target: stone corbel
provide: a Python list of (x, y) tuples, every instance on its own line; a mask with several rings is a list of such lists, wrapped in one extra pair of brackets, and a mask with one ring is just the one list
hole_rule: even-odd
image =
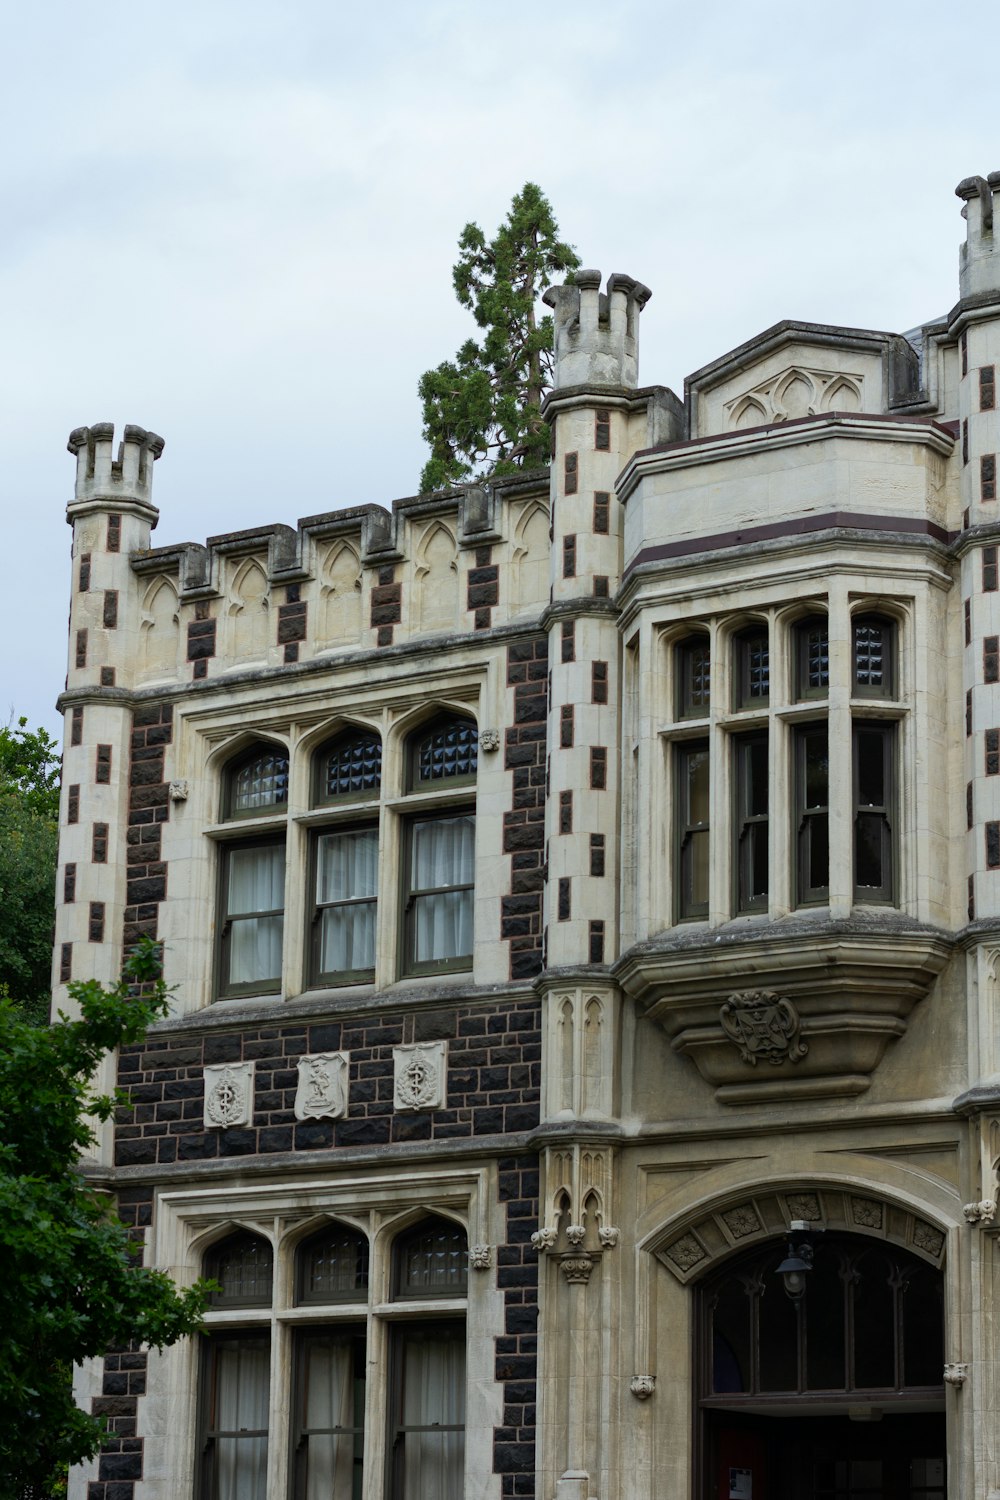
[(639, 1401), (645, 1401), (653, 1395), (655, 1388), (656, 1377), (652, 1375), (634, 1375), (630, 1382), (630, 1391)]
[(944, 1365), (943, 1378), (945, 1382), (956, 1388), (960, 1388), (968, 1380), (969, 1366), (967, 1362), (951, 1362)]
[(478, 1244), (470, 1247), (469, 1254), (470, 1266), (476, 1270), (482, 1271), (491, 1269), (493, 1258), (493, 1247), (489, 1244)]
[(594, 1257), (590, 1255), (564, 1255), (559, 1262), (562, 1273), (567, 1281), (572, 1284), (587, 1284), (590, 1279), (594, 1264)]
[(975, 1201), (965, 1204), (963, 1208), (963, 1214), (967, 1221), (971, 1225), (979, 1224), (983, 1227), (994, 1226), (997, 1214), (997, 1202), (993, 1199), (985, 1199), (977, 1202)]

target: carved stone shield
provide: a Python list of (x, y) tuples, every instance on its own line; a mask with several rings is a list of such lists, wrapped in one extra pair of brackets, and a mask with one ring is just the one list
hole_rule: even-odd
[(786, 1061), (797, 1062), (806, 1055), (809, 1046), (799, 1038), (799, 1017), (791, 1001), (772, 992), (762, 991), (733, 993), (720, 1009), (720, 1022), (725, 1032), (738, 1048), (743, 1061), (754, 1067), (762, 1059), (773, 1065), (779, 1065)]

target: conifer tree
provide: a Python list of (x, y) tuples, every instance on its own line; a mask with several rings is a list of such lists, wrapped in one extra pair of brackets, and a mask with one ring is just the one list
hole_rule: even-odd
[(484, 337), (465, 342), (454, 359), (424, 373), (418, 386), (423, 408), (423, 433), (432, 453), (420, 476), (421, 493), (466, 480), (544, 464), (548, 457), (548, 433), (539, 411), (552, 370), (552, 319), (537, 313), (541, 295), (557, 276), (571, 272), (581, 263), (573, 248), (559, 239), (559, 229), (548, 201), (537, 185), (528, 182), (512, 201), (509, 215), (490, 242), (476, 223), (466, 224), (459, 241), (459, 258), (452, 272), (456, 295), (462, 306), (471, 310)]

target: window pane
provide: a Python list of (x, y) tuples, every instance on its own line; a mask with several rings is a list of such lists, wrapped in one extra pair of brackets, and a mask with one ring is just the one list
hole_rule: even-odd
[(439, 1223), (402, 1237), (397, 1244), (399, 1291), (401, 1295), (463, 1295), (467, 1289), (468, 1273), (467, 1236), (462, 1228)]
[(285, 863), (285, 852), (283, 844), (231, 850), (229, 854), (228, 916), (280, 910), (283, 906)]
[(689, 753), (686, 760), (688, 787), (688, 822), (692, 824), (709, 823), (709, 800), (710, 779), (709, 770), (709, 753), (706, 749)]
[(378, 735), (356, 735), (342, 740), (329, 752), (326, 760), (323, 791), (327, 798), (376, 792), (380, 786), (381, 774), (382, 744)]
[(678, 688), (678, 717), (700, 717), (708, 712), (710, 704), (710, 689), (711, 663), (709, 638), (706, 636), (680, 643), (677, 648)]
[(304, 1349), (304, 1388), (300, 1416), (302, 1443), (306, 1454), (304, 1500), (358, 1500), (362, 1492), (363, 1419), (364, 1403), (364, 1365), (356, 1339), (345, 1335), (309, 1336)]
[(300, 1300), (315, 1301), (344, 1300), (364, 1293), (368, 1285), (369, 1249), (366, 1238), (358, 1233), (335, 1226), (330, 1231), (308, 1241), (300, 1251)]
[(215, 1350), (215, 1406), (209, 1435), (215, 1482), (212, 1487), (213, 1500), (266, 1500), (267, 1435), (269, 1379), (269, 1349), (266, 1340), (234, 1339), (219, 1343)]
[(768, 745), (766, 739), (755, 739), (746, 746), (747, 768), (747, 794), (744, 808), (749, 816), (765, 816), (768, 811)]
[(696, 908), (707, 908), (709, 897), (709, 830), (701, 830), (691, 833), (687, 843), (687, 869), (690, 907), (692, 911)]
[(733, 1277), (720, 1291), (713, 1315), (713, 1337), (712, 1346), (713, 1370), (711, 1388), (715, 1394), (749, 1392), (751, 1388), (750, 1296), (743, 1280)]
[(887, 882), (883, 859), (883, 841), (884, 819), (881, 814), (870, 814), (860, 813), (856, 820), (856, 847), (855, 854), (856, 884), (859, 889), (881, 890)]
[(317, 901), (322, 904), (353, 898), (371, 897), (376, 894), (378, 851), (378, 829), (371, 828), (340, 833), (324, 835), (320, 838), (317, 877)]
[(810, 840), (808, 870), (808, 879), (810, 888), (815, 891), (827, 888), (829, 880), (829, 840), (828, 817), (824, 814), (817, 814), (810, 819)]
[(819, 730), (807, 733), (804, 737), (805, 743), (805, 805), (807, 809), (824, 808), (828, 807), (829, 789), (829, 762), (827, 733), (825, 727)]
[(844, 1390), (847, 1384), (845, 1335), (846, 1327), (845, 1284), (842, 1274), (842, 1253), (821, 1245), (816, 1248), (814, 1267), (806, 1277), (805, 1307), (806, 1319), (806, 1349), (807, 1369), (806, 1388), (812, 1390)]
[(769, 644), (767, 631), (746, 638), (744, 642), (746, 686), (749, 700), (765, 700), (769, 695)]
[(858, 781), (857, 798), (859, 806), (883, 808), (886, 802), (885, 767), (885, 748), (886, 734), (884, 729), (865, 729), (858, 726), (855, 731), (857, 747), (857, 773)]
[[(430, 820), (413, 824), (411, 862), (411, 891), (434, 892), (413, 898), (413, 960), (418, 963), (471, 956), (473, 943), (473, 902), (475, 817), (467, 816)], [(466, 886), (463, 890), (448, 889), (456, 886)]]
[(464, 1500), (465, 1349), (464, 1335), (407, 1330), (403, 1331), (401, 1440), (403, 1448), (401, 1500)]
[(859, 1257), (854, 1267), (855, 1279), (852, 1287), (854, 1324), (854, 1386), (859, 1389), (892, 1387), (896, 1384), (895, 1365), (895, 1324), (892, 1268), (886, 1256), (879, 1252), (870, 1252)]
[(797, 1305), (785, 1293), (780, 1279), (774, 1273), (778, 1261), (771, 1258), (763, 1279), (764, 1285), (757, 1299), (759, 1338), (759, 1378), (761, 1391), (794, 1391), (798, 1389), (798, 1340)]
[(943, 1332), (943, 1287), (941, 1275), (934, 1268), (925, 1265), (915, 1268), (902, 1282), (901, 1291), (903, 1326), (904, 1383), (909, 1386), (940, 1386), (944, 1361)]
[(859, 619), (854, 622), (854, 649), (855, 683), (857, 689), (888, 693), (890, 689), (889, 650), (892, 628), (889, 622), (870, 619)]
[(376, 907), (374, 901), (326, 908), (321, 914), (319, 965), (323, 975), (348, 974), (373, 968), (375, 960), (375, 929)]
[(798, 696), (803, 697), (824, 697), (829, 687), (829, 655), (828, 622), (824, 617), (802, 622), (796, 629), (797, 678)]
[(417, 775), (420, 782), (475, 775), (477, 770), (478, 746), (478, 731), (473, 723), (459, 720), (440, 727), (417, 743)]
[(219, 1282), (221, 1290), (212, 1294), (212, 1305), (265, 1305), (271, 1302), (273, 1266), (273, 1254), (271, 1245), (261, 1238), (247, 1234), (241, 1234), (224, 1241), (209, 1252), (206, 1258), (206, 1276)]
[(257, 757), (238, 769), (233, 778), (232, 789), (232, 810), (234, 814), (261, 810), (286, 804), (288, 792), (288, 757), (278, 753), (269, 753)]
[(241, 919), (233, 922), (230, 935), (228, 983), (232, 986), (253, 983), (269, 982), (280, 979), (283, 929), (283, 916), (275, 916)]

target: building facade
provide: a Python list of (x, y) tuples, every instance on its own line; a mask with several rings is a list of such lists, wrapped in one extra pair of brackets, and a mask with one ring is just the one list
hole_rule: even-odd
[(92, 1500), (742, 1500), (939, 1500), (1000, 1494), (997, 1169), (1000, 1158), (1000, 515), (997, 492), (1000, 254), (999, 173), (960, 184), (967, 236), (953, 311), (907, 335), (784, 322), (692, 374), (683, 394), (638, 383), (639, 321), (650, 291), (629, 277), (587, 271), (549, 294), (557, 331), (550, 471), (156, 549), (151, 482), (162, 439), (130, 426), (116, 452), (109, 424), (76, 430), (72, 594), (55, 996), (76, 976), (114, 981), (126, 946), (146, 932), (163, 942), (174, 1013), (107, 1067), (133, 1101), (104, 1131), (88, 1171), (113, 1191), (153, 1263), (181, 1281), (217, 1277), (207, 1336), (158, 1354), (119, 1350), (80, 1374), (80, 1400), (107, 1414), (115, 1434), (102, 1457), (73, 1476), (71, 1497)]

